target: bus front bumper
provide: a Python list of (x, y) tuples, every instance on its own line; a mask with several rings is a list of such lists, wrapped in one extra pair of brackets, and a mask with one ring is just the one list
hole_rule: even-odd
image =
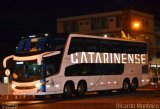
[(36, 89), (28, 90), (20, 90), (14, 89), (13, 91), (13, 95), (45, 95), (54, 94), (54, 92), (43, 92)]

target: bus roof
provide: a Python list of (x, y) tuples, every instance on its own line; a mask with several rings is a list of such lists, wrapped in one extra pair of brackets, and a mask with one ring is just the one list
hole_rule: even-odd
[(107, 38), (100, 36), (90, 35), (76, 34), (71, 34), (68, 36), (73, 37), (80, 37), (91, 38), (100, 39), (109, 40), (113, 40), (122, 41), (133, 42), (146, 43), (145, 41), (132, 40), (126, 39), (117, 38), (105, 37)]
[(42, 33), (44, 34), (39, 34), (27, 35), (21, 38), (24, 39), (33, 38), (46, 37), (65, 37), (66, 38), (70, 35), (66, 33)]
[[(91, 38), (98, 39), (111, 40), (124, 41), (133, 42), (146, 43), (145, 41), (132, 40), (126, 39), (117, 38), (105, 37), (93, 35), (89, 35), (79, 34), (74, 34), (70, 33), (72, 34), (64, 33), (59, 33), (51, 34), (53, 33), (49, 34), (51, 33), (47, 34), (47, 37), (58, 38), (63, 38), (67, 39), (69, 37), (78, 37)], [(46, 37), (46, 33), (44, 34), (39, 34), (27, 36), (22, 38), (22, 39), (35, 38), (42, 37)]]

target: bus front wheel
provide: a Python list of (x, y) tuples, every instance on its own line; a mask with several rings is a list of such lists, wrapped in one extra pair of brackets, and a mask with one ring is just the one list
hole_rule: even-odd
[(74, 83), (72, 82), (69, 82), (65, 83), (63, 91), (63, 96), (66, 97), (71, 97), (73, 95), (74, 91)]

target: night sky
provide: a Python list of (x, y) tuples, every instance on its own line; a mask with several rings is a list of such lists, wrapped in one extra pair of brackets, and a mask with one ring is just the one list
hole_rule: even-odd
[(33, 34), (45, 33), (49, 32), (50, 33), (55, 33), (56, 31), (56, 18), (61, 17), (77, 15), (81, 15), (85, 14), (101, 12), (118, 10), (127, 9), (133, 9), (140, 10), (145, 12), (152, 13), (159, 17), (160, 13), (160, 5), (159, 0), (4, 0), (0, 2), (0, 60), (1, 60), (6, 56), (12, 54), (13, 54), (15, 47), (17, 43), (22, 36)]

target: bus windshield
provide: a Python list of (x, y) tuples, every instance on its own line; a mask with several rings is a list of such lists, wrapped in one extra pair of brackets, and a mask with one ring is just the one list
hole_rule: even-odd
[(57, 54), (59, 55), (55, 55), (47, 57), (46, 56), (43, 60), (43, 64), (42, 65), (38, 65), (37, 62), (37, 60), (23, 61), (16, 61), (14, 62), (13, 73), (13, 80), (19, 82), (28, 82), (35, 81), (41, 78), (42, 75), (45, 75), (47, 77), (53, 75), (58, 74), (60, 68), (60, 64), (62, 56), (62, 54)]
[(31, 54), (40, 53), (47, 51), (63, 51), (65, 43), (66, 43), (66, 38), (64, 37), (58, 37), (54, 36), (52, 37), (46, 37), (42, 36), (40, 37), (30, 37), (21, 39), (16, 49), (16, 54), (29, 54), (27, 55)]
[(16, 51), (17, 53), (22, 52), (27, 53), (28, 52), (32, 52), (43, 51), (45, 49), (46, 43), (46, 38), (36, 38), (32, 39), (27, 39), (21, 40), (19, 44), (18, 43), (18, 47)]
[(37, 62), (35, 61), (26, 61), (24, 62), (15, 62), (15, 66), (13, 70), (13, 80), (17, 81), (18, 82), (28, 82), (40, 79), (43, 67), (42, 69), (42, 65), (37, 65)]

